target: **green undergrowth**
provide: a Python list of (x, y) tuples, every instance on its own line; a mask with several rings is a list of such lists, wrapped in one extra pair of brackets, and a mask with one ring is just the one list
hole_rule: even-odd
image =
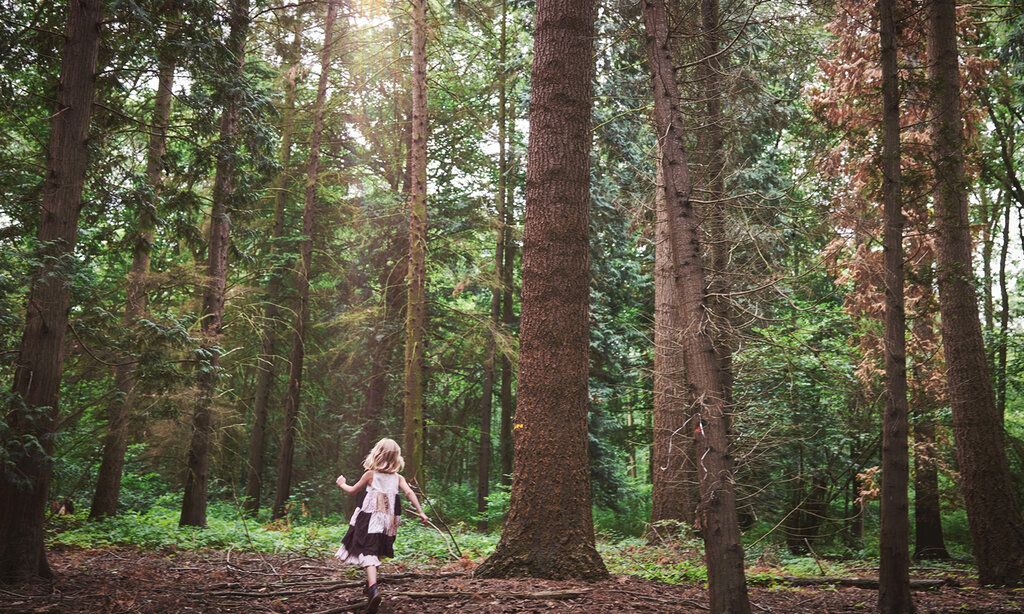
[[(49, 545), (85, 548), (134, 547), (146, 550), (171, 551), (225, 550), (327, 557), (338, 547), (347, 528), (347, 519), (339, 515), (318, 518), (295, 516), (284, 522), (270, 522), (265, 513), (255, 519), (244, 517), (234, 505), (223, 502), (210, 503), (206, 529), (178, 527), (178, 496), (164, 495), (145, 511), (130, 510), (116, 517), (95, 521), (87, 520), (85, 512), (52, 518)], [(707, 581), (700, 539), (684, 531), (653, 544), (640, 537), (624, 537), (613, 532), (598, 530), (598, 549), (610, 573), (666, 583), (703, 583)], [(458, 555), (479, 562), (493, 552), (499, 537), (498, 531), (484, 533), (473, 530), (465, 523), (457, 523), (447, 531), (422, 526), (411, 518), (401, 527), (396, 544), (396, 562), (408, 565), (437, 566), (450, 562)], [(790, 555), (783, 547), (762, 542), (747, 548), (748, 581), (768, 586), (777, 583), (780, 576), (845, 576), (872, 575), (877, 567), (877, 559), (861, 556), (822, 558)], [(915, 576), (967, 571), (963, 564), (931, 564)]]
[[(263, 515), (255, 519), (244, 517), (235, 506), (225, 503), (211, 503), (208, 509), (206, 528), (179, 527), (178, 497), (158, 501), (146, 511), (128, 511), (118, 516), (97, 521), (87, 521), (85, 512), (53, 518), (50, 544), (86, 548), (100, 548), (114, 546), (131, 546), (149, 550), (215, 550), (222, 549), (279, 554), (292, 553), (315, 557), (329, 556), (337, 549), (347, 529), (348, 519), (338, 515), (314, 519), (295, 518), (285, 522), (271, 522)], [(451, 534), (420, 525), (410, 518), (401, 528), (396, 543), (396, 560), (412, 563), (424, 563), (449, 559), (457, 550), (452, 544), (453, 538), (464, 556), (475, 559), (486, 557), (495, 547), (498, 535), (472, 532), (460, 525), (451, 528)]]

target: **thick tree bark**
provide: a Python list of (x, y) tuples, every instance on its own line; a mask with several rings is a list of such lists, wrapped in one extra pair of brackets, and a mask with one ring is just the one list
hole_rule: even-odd
[(909, 473), (908, 436), (908, 388), (907, 384), (904, 291), (904, 262), (903, 235), (905, 223), (902, 207), (900, 101), (897, 50), (900, 29), (895, 6), (896, 0), (877, 0), (880, 23), (880, 48), (882, 79), (882, 169), (885, 308), (884, 314), (885, 334), (884, 341), (886, 397), (882, 428), (882, 468), (880, 530), (879, 611), (886, 614), (902, 614), (914, 611), (909, 582), (909, 513), (908, 490)]
[(595, 5), (592, 0), (541, 0), (537, 1), (532, 76), (523, 257), (523, 277), (518, 396), (514, 431), (516, 440), (510, 510), (497, 549), (475, 573), (483, 577), (601, 578), (608, 575), (594, 543), (587, 443), (589, 318), (589, 182)]
[(705, 213), (710, 257), (708, 280), (710, 294), (708, 303), (715, 326), (714, 342), (724, 378), (726, 402), (731, 405), (733, 384), (732, 363), (735, 342), (732, 332), (732, 317), (727, 272), (731, 248), (726, 226), (727, 222), (728, 200), (725, 188), (725, 148), (723, 104), (724, 100), (724, 69), (727, 51), (722, 49), (722, 29), (719, 0), (701, 0), (701, 31), (704, 59), (699, 63), (700, 81), (705, 89), (706, 113), (702, 123), (702, 138), (706, 162), (704, 187), (709, 205)]
[(1016, 503), (1005, 450), (1002, 421), (997, 411), (980, 326), (971, 259), (971, 242), (966, 192), (957, 44), (956, 0), (931, 0), (928, 23), (928, 75), (931, 82), (931, 132), (934, 166), (934, 203), (936, 222), (937, 269), (942, 337), (947, 365), (948, 391), (952, 412), (962, 490), (968, 514), (973, 549), (981, 584), (1019, 585), (1024, 582), (1024, 521)]
[[(170, 47), (178, 14), (170, 2), (166, 7), (166, 32), (163, 46), (158, 53), (158, 78), (152, 120), (152, 131), (148, 142), (146, 172), (147, 197), (136, 213), (136, 227), (133, 242), (133, 257), (126, 290), (126, 304), (121, 323), (127, 331), (134, 328), (147, 311), (147, 279), (150, 269), (151, 251), (155, 233), (171, 106), (175, 67), (175, 60)], [(115, 385), (118, 393), (107, 409), (107, 429), (104, 439), (102, 457), (90, 512), (91, 520), (117, 514), (121, 481), (128, 442), (129, 424), (134, 412), (136, 379), (134, 362), (129, 362), (115, 366)]]
[(10, 404), (5, 417), (8, 441), (21, 441), (26, 445), (11, 451), (6, 463), (0, 467), (0, 582), (19, 582), (52, 575), (45, 556), (43, 524), (51, 472), (50, 457), (53, 453), (70, 297), (66, 268), (74, 251), (88, 159), (87, 148), (94, 92), (103, 2), (96, 0), (69, 1), (56, 109), (51, 119), (46, 172), (42, 189), (41, 218), (38, 237), (44, 262), (51, 263), (33, 273), (27, 304), (25, 326), (19, 348)]
[[(264, 321), (253, 410), (253, 425), (250, 437), (244, 505), (245, 511), (254, 516), (258, 513), (262, 493), (267, 420), (268, 410), (277, 364), (278, 323), (285, 265), (278, 264), (275, 257), (265, 293)], [(279, 159), (281, 167), (274, 184), (274, 210), (270, 253), (274, 257), (278, 256), (284, 232), (284, 217), (291, 176), (291, 151), (294, 131), (295, 105), (298, 76), (301, 69), (300, 63), (302, 36), (301, 20), (295, 15), (293, 40), (288, 50), (288, 67), (285, 73), (285, 97), (281, 121), (281, 141)]]
[(412, 49), (413, 71), (412, 101), (411, 186), (409, 197), (409, 265), (407, 283), (404, 413), (403, 452), (406, 463), (406, 474), (421, 487), (424, 482), (423, 464), (424, 426), (424, 351), (426, 320), (425, 272), (427, 231), (426, 182), (427, 147), (426, 50), (426, 0), (412, 0)]
[[(229, 87), (221, 119), (211, 215), (207, 270), (204, 293), (201, 329), (202, 339), (201, 352), (209, 357), (207, 364), (201, 364), (198, 369), (198, 396), (194, 410), (180, 523), (183, 526), (206, 526), (208, 468), (213, 431), (211, 406), (219, 377), (219, 344), (222, 332), (227, 274), (230, 227), (230, 205), (236, 186), (235, 154), (241, 101), (237, 87)], [(226, 46), (234, 58), (233, 76), (240, 80), (244, 72), (246, 41), (249, 25), (248, 0), (233, 0), (230, 6), (230, 29)]]
[(688, 398), (684, 354), (682, 344), (682, 321), (678, 301), (680, 294), (672, 258), (670, 227), (664, 192), (664, 178), (660, 158), (657, 164), (655, 196), (655, 262), (654, 269), (655, 303), (654, 323), (653, 424), (652, 525), (664, 521), (678, 521), (694, 525), (697, 501), (691, 407), (692, 398)]
[(737, 519), (732, 457), (729, 449), (726, 380), (711, 337), (704, 270), (702, 265), (699, 222), (690, 196), (691, 188), (683, 123), (681, 117), (665, 5), (659, 0), (644, 0), (643, 7), (647, 50), (652, 76), (655, 106), (655, 122), (660, 141), (673, 261), (679, 295), (687, 378), (696, 408), (697, 420), (693, 426), (699, 464), (697, 469), (701, 500), (698, 511), (704, 538), (712, 612), (748, 613), (750, 609), (745, 582), (743, 551)]
[(328, 81), (334, 42), (333, 31), (337, 13), (337, 0), (329, 0), (327, 7), (317, 95), (312, 113), (313, 119), (306, 173), (303, 216), (303, 235), (300, 244), (300, 267), (296, 276), (296, 288), (299, 300), (294, 322), (289, 377), (282, 437), (277, 465), (277, 477), (272, 519), (282, 518), (287, 511), (293, 468), (295, 441), (297, 435), (306, 340), (310, 308), (310, 278), (312, 267), (313, 235), (316, 211), (316, 194), (318, 182), (320, 152), (323, 130)]

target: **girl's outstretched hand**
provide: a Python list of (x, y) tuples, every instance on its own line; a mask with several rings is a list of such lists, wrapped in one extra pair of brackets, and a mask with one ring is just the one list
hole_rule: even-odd
[(346, 483), (346, 479), (343, 475), (339, 475), (337, 479), (336, 478), (336, 483), (339, 488), (343, 488), (344, 487)]
[(418, 516), (419, 519), (421, 523), (425, 526), (429, 526), (429, 520), (425, 513), (421, 512), (420, 512)]

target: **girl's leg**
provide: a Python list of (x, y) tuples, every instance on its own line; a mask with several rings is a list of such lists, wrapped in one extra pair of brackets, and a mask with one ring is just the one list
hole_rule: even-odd
[(375, 565), (370, 565), (365, 567), (367, 578), (367, 586), (370, 587), (377, 583), (377, 569)]

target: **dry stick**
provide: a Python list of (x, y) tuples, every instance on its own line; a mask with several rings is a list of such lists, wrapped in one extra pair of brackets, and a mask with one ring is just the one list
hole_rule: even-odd
[(453, 534), (448, 525), (444, 520), (443, 516), (429, 498), (424, 489), (420, 486), (419, 493), (425, 503), (430, 506), (431, 511), (438, 520), (444, 527), (448, 534), (455, 549), (455, 552), (453, 552), (443, 534), (438, 527), (428, 520), (428, 524), (440, 533), (450, 554), (457, 560), (463, 558), (462, 552)]
[[(423, 599), (436, 598), (443, 599), (457, 597), (474, 597), (505, 598), (522, 600), (535, 599), (550, 599), (554, 600), (573, 599), (586, 596), (591, 589), (582, 589), (575, 591), (543, 591), (531, 593), (525, 593), (490, 591), (473, 592), (467, 591), (429, 592), (418, 591), (390, 592), (385, 595), (392, 597), (400, 596)], [(364, 599), (333, 608), (316, 612), (313, 614), (338, 614), (364, 608), (367, 603)]]
[(667, 599), (641, 594), (619, 589), (599, 589), (603, 593), (617, 593), (627, 595), (636, 599), (670, 605), (686, 605), (703, 610), (710, 610), (708, 606), (694, 600), (681, 598), (675, 598)]
[[(748, 580), (752, 584), (770, 584), (775, 582), (795, 586), (812, 586), (831, 585), (870, 589), (878, 589), (879, 583), (877, 579), (867, 578), (819, 577), (806, 577), (782, 576), (767, 579), (762, 581), (756, 579)], [(944, 586), (956, 586), (960, 584), (954, 579), (950, 578), (943, 578), (939, 579), (910, 579), (910, 588), (919, 590), (940, 588)]]

